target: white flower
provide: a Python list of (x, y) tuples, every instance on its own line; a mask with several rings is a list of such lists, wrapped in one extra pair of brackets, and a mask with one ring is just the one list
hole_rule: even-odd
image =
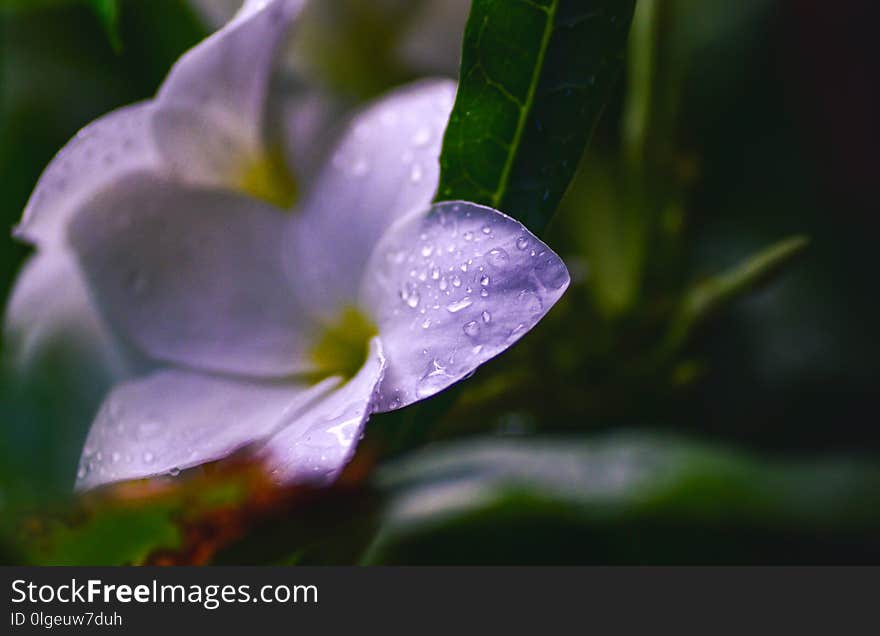
[[(92, 423), (81, 460), (76, 487), (84, 489), (115, 481), (170, 473), (227, 456), (246, 446), (259, 453), (279, 482), (332, 480), (351, 457), (369, 414), (400, 408), (441, 391), (511, 345), (538, 322), (563, 293), (570, 279), (562, 261), (519, 223), (494, 210), (466, 202), (430, 203), (437, 186), (439, 149), (456, 88), (448, 81), (426, 81), (400, 89), (368, 106), (348, 123), (328, 153), (319, 153), (302, 95), (293, 107), (273, 105), (270, 81), (274, 58), (300, 7), (297, 1), (248, 2), (234, 20), (180, 59), (153, 100), (108, 114), (79, 133), (47, 167), (29, 203), (16, 233), (39, 249), (22, 274), (8, 310), (7, 323), (21, 366), (51, 337), (79, 337), (117, 380)], [(272, 124), (269, 112), (285, 113), (281, 126)], [(329, 158), (318, 167), (309, 161), (325, 154)]]

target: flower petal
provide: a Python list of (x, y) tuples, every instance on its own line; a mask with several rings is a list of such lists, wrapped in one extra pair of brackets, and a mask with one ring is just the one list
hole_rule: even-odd
[(152, 134), (151, 122), (153, 108), (151, 103), (139, 103), (116, 110), (95, 121), (79, 132), (52, 160), (41, 176), (29, 200), (20, 223), (15, 230), (16, 236), (35, 244), (47, 245), (61, 243), (65, 238), (67, 224), (86, 198), (116, 180), (130, 173), (159, 170), (161, 163)]
[(132, 369), (133, 362), (120, 343), (109, 330), (100, 314), (95, 310), (80, 272), (72, 255), (58, 249), (33, 255), (26, 263), (17, 280), (8, 305), (4, 327), (4, 340), (14, 368), (20, 374), (26, 374), (47, 355), (59, 349), (75, 352), (80, 374), (96, 378), (99, 384), (109, 384), (127, 376)]
[(314, 400), (327, 393), (339, 380), (334, 378), (311, 387), (289, 382), (268, 383), (248, 382), (180, 370), (163, 370), (117, 386), (106, 399), (93, 423), (84, 447), (77, 476), (76, 489), (83, 490), (118, 481), (175, 473), (179, 470), (223, 458), (247, 446), (261, 441), (303, 410)]
[(170, 104), (186, 105), (215, 120), (229, 122), (231, 128), (239, 131), (245, 141), (254, 148), (259, 147), (268, 91), (278, 49), (284, 44), (290, 25), (302, 7), (302, 0), (247, 1), (233, 20), (182, 56), (171, 70), (159, 91), (158, 100), (163, 107)]
[(266, 203), (238, 195), (190, 188), (145, 176), (128, 178), (92, 201), (71, 223), (71, 240), (97, 302), (113, 326), (154, 359), (212, 371), (261, 376), (278, 376), (313, 370), (306, 358), (309, 322), (295, 302), (281, 266), (281, 256), (284, 214)]
[(391, 227), (376, 247), (366, 271), (361, 294), (361, 305), (369, 310), (378, 325), (389, 367), (382, 383), (377, 411), (393, 410), (442, 391), (512, 345), (544, 316), (567, 288), (570, 279), (563, 261), (520, 223), (493, 209), (463, 201), (434, 204), (429, 214), (420, 213), (407, 217)]
[(381, 380), (385, 367), (385, 360), (379, 340), (373, 337), (368, 357), (360, 371), (345, 385), (323, 398), (307, 412), (293, 421), (269, 440), (262, 451), (266, 457), (273, 479), (282, 483), (310, 483), (325, 484), (333, 481), (352, 458), (357, 444), (362, 436), (365, 422), (373, 411), (375, 389)]
[[(216, 27), (224, 24), (231, 19), (242, 6), (241, 0), (191, 0), (190, 4), (194, 7), (196, 11), (209, 26)], [(252, 3), (254, 0), (247, 0)]]
[(438, 159), (443, 134), (454, 97), (455, 85), (452, 81), (436, 80), (418, 83), (398, 90), (369, 107), (351, 122), (327, 165), (318, 177), (301, 212), (291, 219), (285, 253), (287, 270), (301, 292), (303, 302), (320, 315), (331, 316), (356, 297), (362, 271), (376, 242), (394, 221), (409, 212), (427, 207), (436, 190), (439, 170)]

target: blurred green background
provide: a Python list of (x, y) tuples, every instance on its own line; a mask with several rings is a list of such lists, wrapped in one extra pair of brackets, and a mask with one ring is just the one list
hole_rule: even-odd
[[(461, 386), (421, 406), (372, 420), (364, 448), (377, 463), (358, 486), (264, 514), (210, 556), (216, 562), (522, 563), (817, 562), (880, 562), (880, 436), (875, 409), (880, 345), (873, 331), (880, 317), (873, 253), (880, 79), (876, 4), (853, 0), (828, 5), (817, 0), (678, 0), (655, 3), (656, 16), (637, 15), (629, 59), (577, 178), (545, 237), (570, 266), (574, 284), (564, 300), (528, 338)], [(0, 5), (0, 225), (11, 230), (46, 163), (80, 127), (117, 106), (152, 96), (174, 59), (210, 31), (201, 14), (179, 0), (122, 0), (115, 30), (90, 3), (16, 1)], [(83, 438), (100, 395), (88, 395), (88, 371), (71, 367), (62, 346), (40, 377), (26, 385), (6, 373), (0, 397), (0, 562), (142, 562), (157, 549), (181, 552), (192, 528), (161, 505), (70, 512), (69, 492)], [(389, 44), (407, 39), (398, 32), (412, 26), (417, 42), (432, 37), (400, 4), (336, 1), (312, 34), (318, 51), (329, 42), (346, 42), (312, 69), (315, 76), (351, 104), (427, 71), (451, 72), (457, 45), (403, 53)], [(792, 234), (809, 237), (809, 246), (772, 279), (724, 302), (681, 339), (675, 334), (688, 292)], [(6, 298), (29, 248), (0, 236), (0, 297)], [(633, 138), (633, 121), (642, 105), (650, 134)], [(648, 52), (652, 80), (640, 81), (638, 52)], [(388, 49), (370, 55), (378, 40)]]

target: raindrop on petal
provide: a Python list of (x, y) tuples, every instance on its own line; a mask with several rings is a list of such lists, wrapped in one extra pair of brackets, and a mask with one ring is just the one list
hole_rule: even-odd
[(457, 301), (455, 301), (447, 305), (446, 308), (450, 313), (456, 313), (472, 305), (473, 301), (469, 296), (465, 296), (465, 297)]
[(474, 338), (478, 336), (480, 332), (480, 328), (479, 324), (475, 321), (469, 321), (463, 325), (463, 329), (464, 333), (470, 337)]
[(431, 130), (427, 127), (422, 127), (413, 135), (412, 142), (413, 146), (418, 147), (426, 146), (429, 142), (431, 137)]
[(509, 262), (509, 257), (506, 251), (501, 248), (494, 248), (488, 252), (487, 257), (488, 263), (496, 267), (503, 267)]
[(421, 166), (417, 163), (412, 165), (410, 173), (410, 181), (413, 183), (419, 183), (423, 176), (423, 171)]
[(562, 262), (556, 259), (548, 259), (536, 268), (536, 274), (538, 278), (547, 288), (554, 289), (559, 289), (566, 283), (568, 276), (566, 269)]
[(531, 315), (537, 315), (541, 313), (543, 309), (543, 304), (540, 298), (534, 293), (528, 290), (523, 290), (518, 297), (518, 301), (524, 305), (527, 312)]

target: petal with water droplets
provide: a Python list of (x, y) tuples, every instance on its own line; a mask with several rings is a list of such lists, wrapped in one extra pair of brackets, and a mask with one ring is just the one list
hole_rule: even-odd
[(261, 451), (265, 456), (274, 480), (281, 483), (312, 483), (323, 485), (333, 481), (352, 458), (368, 417), (373, 411), (375, 391), (384, 373), (385, 362), (379, 338), (372, 338), (367, 359), (356, 375), (343, 386), (324, 397), (305, 413), (298, 417), (272, 437)]
[(159, 172), (162, 164), (153, 137), (151, 119), (155, 111), (151, 103), (143, 103), (125, 107), (107, 114), (84, 128), (55, 156), (41, 176), (28, 202), (21, 221), (16, 230), (17, 236), (32, 243), (45, 246), (56, 245), (65, 241), (67, 224), (87, 198), (116, 180), (132, 173), (147, 171)]
[(293, 217), (288, 227), (287, 268), (303, 295), (302, 302), (319, 314), (332, 315), (355, 299), (361, 275), (375, 243), (395, 220), (412, 211), (428, 206), (436, 189), (439, 170), (438, 158), (443, 134), (454, 97), (455, 84), (448, 80), (423, 81), (400, 89), (381, 99), (353, 119), (315, 183), (300, 213)]
[(126, 175), (144, 171), (158, 172), (170, 169), (179, 179), (209, 185), (228, 184), (230, 172), (251, 154), (260, 152), (263, 148), (264, 116), (269, 83), (277, 51), (301, 5), (301, 0), (248, 1), (234, 20), (185, 54), (170, 71), (155, 100), (122, 108), (100, 118), (79, 132), (54, 158), (42, 175), (29, 201), (16, 235), (35, 244), (46, 245), (64, 241), (67, 224), (87, 198)]
[(299, 414), (313, 401), (323, 396), (338, 383), (338, 379), (329, 379), (312, 387), (290, 382), (248, 382), (180, 370), (164, 370), (118, 385), (106, 398), (90, 429), (81, 457), (77, 476), (76, 489), (83, 490), (114, 482), (166, 474), (174, 475), (180, 470), (223, 458), (249, 445), (258, 444)]
[(112, 325), (153, 359), (205, 370), (257, 376), (279, 376), (313, 370), (305, 355), (311, 341), (307, 331), (312, 326), (291, 293), (281, 263), (284, 214), (272, 206), (235, 194), (190, 188), (143, 176), (123, 181), (91, 202), (71, 224), (71, 240), (97, 303)]
[(378, 244), (365, 271), (360, 300), (378, 326), (388, 363), (376, 410), (392, 410), (437, 393), (475, 370), (479, 365), (503, 352), (536, 324), (562, 295), (570, 282), (567, 270), (560, 258), (518, 222), (490, 208), (462, 201), (435, 204), (427, 215), (423, 212), (406, 218), (393, 225)]

